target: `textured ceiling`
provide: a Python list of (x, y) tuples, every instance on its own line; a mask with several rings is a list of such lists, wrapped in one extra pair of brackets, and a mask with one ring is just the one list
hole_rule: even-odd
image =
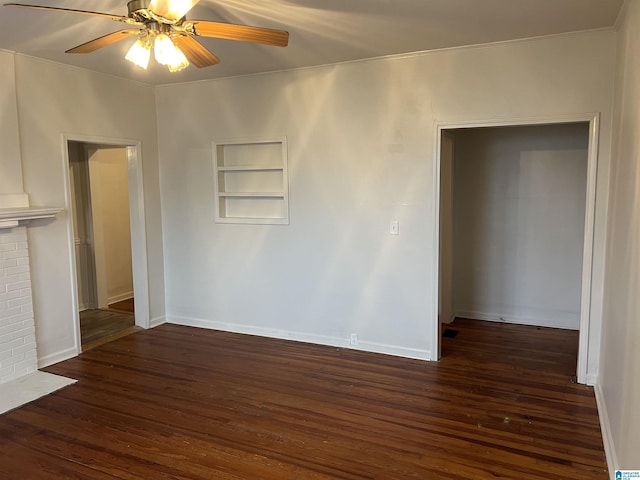
[[(199, 37), (200, 41), (223, 61), (218, 65), (202, 69), (191, 66), (181, 72), (169, 73), (165, 68), (152, 63), (147, 71), (139, 69), (123, 58), (133, 40), (123, 41), (90, 54), (64, 54), (65, 50), (97, 37), (125, 28), (124, 24), (106, 19), (67, 13), (0, 7), (0, 48), (155, 85), (265, 72), (448, 47), (485, 43), (614, 26), (622, 0), (271, 0), (202, 0), (188, 13), (187, 18), (237, 23), (290, 31), (289, 47), (283, 48)], [(90, 10), (120, 15), (127, 15), (126, 1), (116, 0), (16, 0), (20, 2), (67, 8)]]

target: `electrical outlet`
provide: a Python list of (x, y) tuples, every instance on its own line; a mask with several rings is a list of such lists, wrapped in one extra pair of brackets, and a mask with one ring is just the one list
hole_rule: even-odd
[(358, 345), (358, 335), (354, 333), (353, 332), (350, 336), (350, 345), (354, 346)]

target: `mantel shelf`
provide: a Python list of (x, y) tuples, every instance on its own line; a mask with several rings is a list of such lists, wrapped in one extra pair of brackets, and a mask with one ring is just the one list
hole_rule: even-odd
[(4, 208), (0, 209), (0, 229), (11, 228), (18, 226), (22, 223), (37, 219), (53, 218), (64, 209), (57, 207), (22, 207), (20, 208)]

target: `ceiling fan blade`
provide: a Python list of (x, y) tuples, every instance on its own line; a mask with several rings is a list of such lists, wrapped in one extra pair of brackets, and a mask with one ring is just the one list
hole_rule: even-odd
[(107, 46), (135, 35), (136, 36), (139, 34), (140, 30), (134, 29), (129, 29), (127, 30), (121, 30), (92, 40), (68, 50), (64, 53), (90, 53), (99, 49)]
[(3, 6), (8, 6), (26, 8), (57, 11), (69, 13), (74, 13), (92, 16), (96, 16), (111, 19), (111, 20), (123, 22), (131, 24), (141, 24), (133, 19), (128, 17), (98, 12), (70, 9), (65, 8), (44, 6), (34, 5), (15, 3), (7, 3)]
[(194, 34), (201, 36), (243, 41), (283, 47), (288, 45), (289, 33), (285, 31), (256, 27), (217, 22), (196, 20), (190, 20), (184, 23), (191, 26)]
[(199, 0), (151, 0), (151, 1), (147, 9), (156, 16), (172, 21), (176, 21), (182, 18), (191, 8), (197, 4)]
[(196, 39), (189, 35), (185, 35), (181, 36), (173, 37), (174, 44), (179, 48), (191, 63), (200, 68), (211, 66), (220, 63), (220, 59), (201, 44)]

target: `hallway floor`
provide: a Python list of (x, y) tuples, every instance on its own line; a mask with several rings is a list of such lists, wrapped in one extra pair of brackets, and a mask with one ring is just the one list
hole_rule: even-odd
[(81, 332), (82, 350), (85, 351), (113, 340), (141, 330), (140, 328), (135, 326), (135, 319), (134, 314), (123, 311), (95, 309), (90, 309), (80, 312), (80, 326)]

